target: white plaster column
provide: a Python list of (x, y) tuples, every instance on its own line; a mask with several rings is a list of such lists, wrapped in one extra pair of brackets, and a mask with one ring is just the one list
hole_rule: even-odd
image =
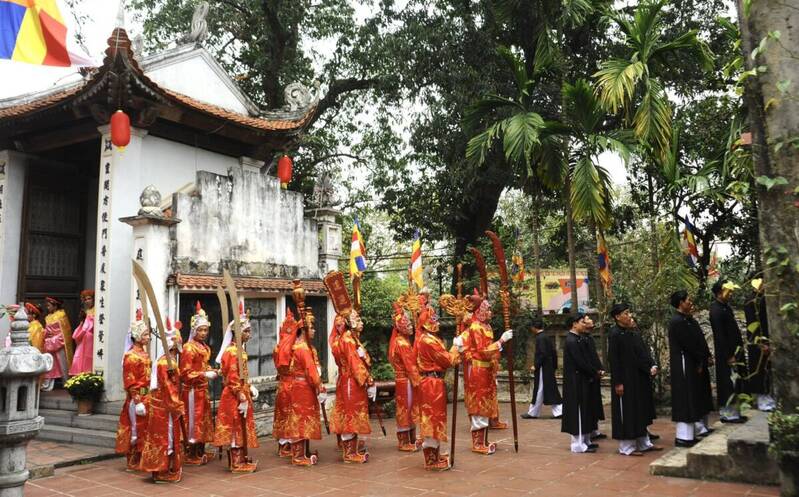
[[(319, 239), (319, 254), (318, 264), (320, 277), (324, 277), (328, 272), (338, 269), (338, 260), (342, 252), (341, 242), (342, 232), (341, 227), (335, 219), (340, 212), (332, 208), (306, 209), (306, 213), (316, 221)], [(332, 353), (328, 346), (327, 355), (328, 380), (333, 383), (337, 369)], [(328, 334), (332, 328), (336, 314), (332, 301), (328, 297), (327, 304), (327, 329), (323, 332)]]
[(97, 219), (97, 235), (95, 273), (95, 294), (96, 315), (94, 341), (94, 370), (103, 374), (105, 382), (105, 400), (112, 401), (124, 399), (122, 383), (122, 358), (126, 332), (131, 320), (130, 306), (132, 233), (116, 220), (117, 215), (135, 212), (138, 208), (138, 198), (136, 194), (140, 183), (140, 161), (146, 130), (132, 128), (130, 144), (122, 151), (111, 144), (110, 127), (106, 125), (98, 128), (102, 136), (101, 140)]
[[(0, 302), (9, 303), (18, 301), (18, 277), (20, 250), (20, 241), (23, 221), (22, 217), (23, 211), (24, 190), (27, 160), (26, 156), (10, 150), (0, 151), (0, 255)], [(9, 330), (10, 322), (4, 318), (0, 323), (0, 340), (4, 340)]]
[[(168, 316), (174, 324), (175, 312), (173, 305), (175, 294), (174, 289), (167, 288), (167, 280), (170, 270), (171, 255), (170, 246), (170, 227), (180, 222), (179, 220), (162, 216), (158, 210), (160, 202), (160, 194), (152, 187), (148, 187), (142, 195), (142, 207), (136, 216), (119, 219), (133, 228), (132, 253), (135, 260), (141, 264), (147, 274), (153, 289), (161, 317), (165, 323)], [(130, 304), (129, 311), (135, 315), (135, 309), (140, 306), (140, 290), (132, 280), (130, 288), (129, 299)], [(163, 353), (157, 345), (150, 348), (154, 361)], [(158, 195), (150, 200), (154, 205), (149, 206), (145, 205), (145, 198), (149, 189), (150, 195)], [(157, 326), (151, 313), (151, 321), (153, 328)], [(152, 303), (149, 303), (148, 309), (152, 309)], [(128, 261), (129, 269), (132, 263)], [(156, 344), (161, 343), (156, 340)]]

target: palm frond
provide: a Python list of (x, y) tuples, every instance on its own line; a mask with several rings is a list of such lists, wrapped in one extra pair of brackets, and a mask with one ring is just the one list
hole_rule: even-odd
[(614, 58), (603, 62), (600, 66), (600, 70), (593, 75), (597, 82), (597, 93), (603, 108), (614, 114), (626, 106), (632, 101), (636, 87), (644, 75), (646, 70), (644, 63), (640, 61), (632, 61)]
[(535, 172), (543, 185), (550, 189), (556, 189), (561, 186), (565, 175), (568, 173), (567, 168), (565, 145), (560, 135), (551, 133), (546, 133), (546, 127), (540, 136), (540, 142), (533, 152), (533, 161), (535, 165)]
[(513, 52), (509, 47), (499, 45), (496, 50), (513, 74), (519, 95), (521, 94), (526, 90), (530, 80), (527, 74), (525, 64), (521, 57)]
[(696, 30), (691, 30), (668, 42), (662, 43), (652, 48), (650, 54), (650, 58), (661, 57), (671, 53), (680, 52), (697, 56), (707, 72), (713, 68), (714, 56), (709, 46), (703, 41), (698, 38)]
[(581, 130), (585, 134), (593, 133), (600, 125), (605, 115), (601, 105), (597, 99), (594, 91), (589, 82), (583, 79), (578, 79), (574, 84), (564, 83), (562, 90), (562, 100), (564, 104), (564, 113), (567, 119)]
[(592, 2), (588, 0), (563, 0), (562, 5), (562, 11), (561, 18), (573, 27), (581, 26), (586, 20), (595, 10), (595, 8)]
[(606, 208), (606, 201), (609, 190), (609, 176), (605, 170), (605, 174), (600, 174), (599, 169), (588, 156), (582, 156), (575, 163), (571, 173), (571, 201), (574, 218), (580, 220), (591, 220), (604, 227), (609, 222), (609, 213)]
[(649, 79), (649, 86), (643, 95), (633, 118), (633, 127), (636, 137), (641, 141), (651, 145), (657, 156), (663, 156), (671, 145), (671, 108), (666, 98), (665, 93), (657, 82)]
[(550, 68), (561, 58), (558, 46), (553, 39), (554, 33), (548, 29), (543, 29), (539, 35), (536, 43), (535, 58), (533, 72), (533, 76), (536, 77)]
[(485, 163), (486, 159), (492, 148), (496, 140), (502, 135), (505, 123), (505, 119), (491, 125), (484, 131), (476, 135), (469, 140), (466, 149), (466, 157), (469, 162), (476, 165), (481, 165)]
[(462, 126), (468, 134), (480, 128), (482, 123), (486, 118), (503, 109), (510, 108), (517, 110), (525, 110), (515, 101), (508, 98), (493, 94), (489, 94), (484, 97), (471, 104), (465, 111), (462, 121)]
[(516, 114), (505, 120), (503, 127), (503, 149), (507, 160), (512, 163), (519, 164), (523, 164), (530, 168), (533, 148), (539, 143), (539, 133), (544, 124), (543, 118), (538, 114), (534, 112), (526, 112)]

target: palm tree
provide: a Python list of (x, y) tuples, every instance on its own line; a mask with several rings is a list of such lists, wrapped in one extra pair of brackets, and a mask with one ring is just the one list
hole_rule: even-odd
[(607, 16), (617, 25), (629, 50), (626, 58), (613, 58), (603, 62), (595, 75), (598, 95), (604, 108), (613, 114), (621, 113), (625, 121), (634, 131), (636, 138), (659, 156), (669, 149), (671, 141), (671, 124), (672, 110), (662, 82), (658, 77), (658, 73), (669, 57), (680, 55), (698, 57), (706, 69), (711, 69), (713, 64), (712, 54), (708, 46), (698, 38), (694, 29), (669, 40), (664, 39), (667, 27), (663, 16), (668, 0), (642, 0), (632, 16), (622, 13), (612, 13)]
[(629, 151), (620, 133), (602, 131), (605, 114), (589, 83), (583, 80), (564, 85), (562, 91), (562, 121), (546, 121), (536, 112), (532, 94), (540, 73), (534, 68), (531, 75), (520, 56), (505, 47), (499, 47), (499, 51), (513, 72), (517, 93), (514, 99), (491, 94), (473, 104), (466, 115), (464, 124), (467, 129), (473, 129), (485, 122), (485, 129), (470, 140), (467, 147), (467, 159), (479, 165), (484, 163), (497, 141), (501, 140), (503, 152), (508, 163), (525, 170), (528, 177), (536, 175), (547, 188), (563, 188), (567, 224), (569, 261), (572, 287), (572, 312), (577, 312), (576, 289), (576, 267), (573, 228), (573, 220), (589, 220), (599, 226), (607, 226), (610, 221), (611, 191), (609, 173), (597, 163), (599, 154), (606, 150), (615, 150), (627, 158)]

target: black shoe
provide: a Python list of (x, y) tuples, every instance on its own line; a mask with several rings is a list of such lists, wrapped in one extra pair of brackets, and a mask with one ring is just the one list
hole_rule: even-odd
[(520, 417), (523, 419), (535, 419), (539, 418), (537, 416), (533, 416), (527, 413), (523, 413)]
[(597, 440), (606, 439), (607, 437), (607, 435), (603, 433), (598, 434), (600, 435), (595, 436), (591, 436), (592, 441), (593, 440)]
[(748, 417), (742, 415), (737, 418), (733, 419), (721, 418), (720, 422), (725, 423), (738, 424), (745, 423), (748, 419)]
[(587, 445), (589, 449), (594, 449), (594, 450), (598, 449), (599, 445), (594, 443), (591, 443)]
[(586, 449), (585, 453), (594, 453), (597, 451), (597, 447), (594, 447), (590, 446)]
[(699, 438), (704, 438), (706, 437), (715, 431), (715, 429), (709, 428), (708, 427), (707, 431), (701, 434), (695, 435)]
[(560, 416), (553, 416), (552, 420), (553, 419), (561, 419), (562, 417), (562, 415), (558, 415)]
[(661, 437), (659, 435), (651, 433), (647, 431), (647, 435), (648, 434), (650, 440), (659, 440)]
[(677, 438), (675, 440), (675, 447), (682, 447), (689, 448), (694, 446), (698, 442), (695, 440), (685, 440)]

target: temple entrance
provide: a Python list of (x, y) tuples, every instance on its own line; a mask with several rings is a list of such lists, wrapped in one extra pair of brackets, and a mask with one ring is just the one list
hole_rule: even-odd
[[(44, 307), (44, 297), (49, 295), (63, 299), (65, 309), (73, 325), (78, 323), (80, 310), (79, 293), (84, 288), (94, 286), (94, 231), (96, 211), (96, 182), (84, 168), (76, 165), (54, 163), (44, 160), (40, 162), (34, 159), (26, 170), (18, 280), (18, 301), (32, 301)], [(95, 193), (90, 200), (90, 190)]]

